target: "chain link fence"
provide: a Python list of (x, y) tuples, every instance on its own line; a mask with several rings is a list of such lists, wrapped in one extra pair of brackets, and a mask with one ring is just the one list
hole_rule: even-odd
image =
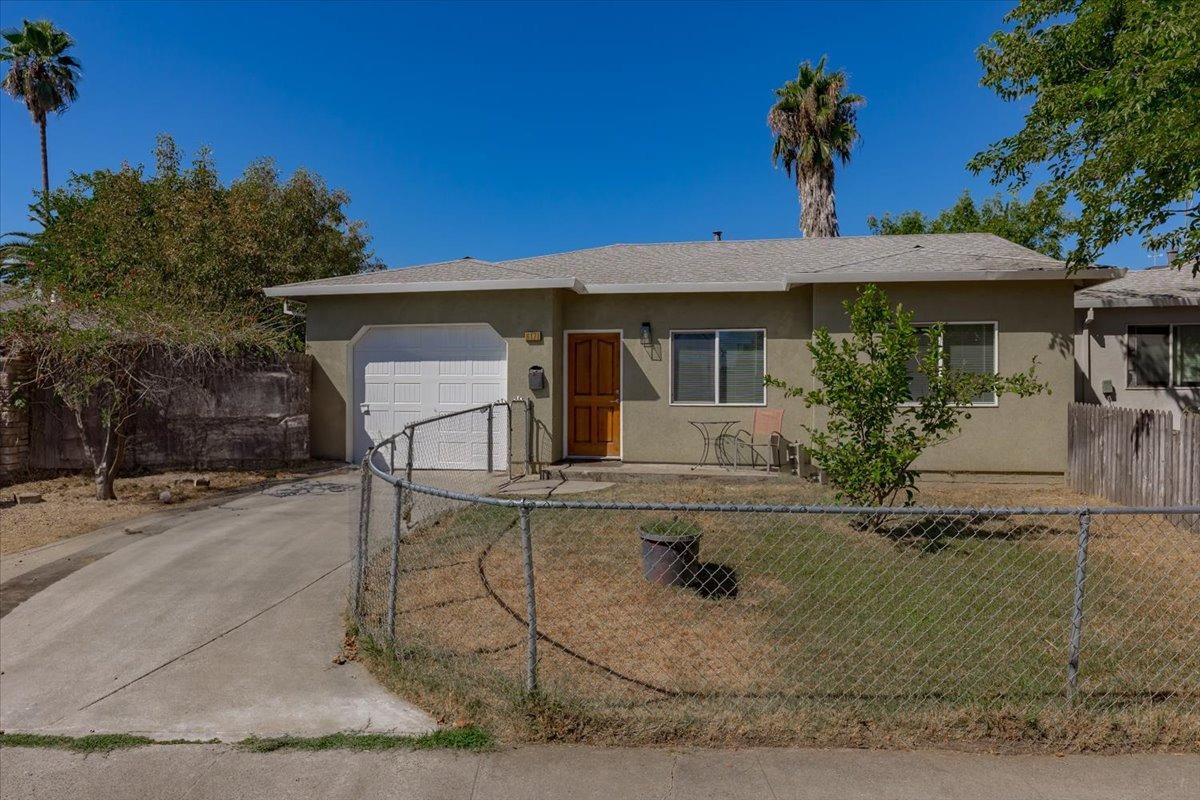
[[(755, 732), (757, 742), (794, 724), (798, 714), (823, 709), (875, 719), (891, 714), (999, 710), (1012, 714), (1165, 712), (1200, 727), (1200, 508), (873, 508), (636, 503), (533, 500), (495, 496), (510, 478), (511, 451), (490, 470), (407, 469), (410, 464), (461, 463), (462, 420), (435, 419), (409, 428), (396, 439), (407, 455), (390, 471), (387, 443), (365, 462), (353, 602), (357, 624), (377, 640), (432, 655), (481, 687), (539, 697), (563, 709), (657, 725), (701, 719), (714, 728)], [(477, 409), (464, 417), (474, 429), (487, 425), (487, 412)]]

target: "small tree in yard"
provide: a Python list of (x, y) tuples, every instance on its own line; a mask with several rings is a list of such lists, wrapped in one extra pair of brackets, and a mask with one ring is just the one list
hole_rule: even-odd
[[(805, 426), (811, 437), (810, 454), (836, 487), (838, 500), (861, 505), (890, 505), (902, 492), (905, 505), (912, 505), (919, 473), (911, 467), (923, 451), (955, 436), (963, 419), (970, 417), (968, 405), (981, 394), (1029, 396), (1048, 391), (1047, 385), (1036, 378), (1036, 359), (1025, 372), (1007, 376), (971, 373), (948, 369), (942, 324), (915, 328), (912, 313), (890, 303), (883, 289), (868, 284), (856, 298), (844, 304), (850, 320), (850, 335), (837, 341), (826, 328), (815, 331), (809, 347), (819, 388), (806, 389), (767, 375), (767, 384), (784, 389), (788, 397), (802, 397), (809, 407), (826, 407), (828, 419), (824, 429)], [(917, 398), (912, 397), (910, 386), (913, 370), (927, 381), (927, 389)]]

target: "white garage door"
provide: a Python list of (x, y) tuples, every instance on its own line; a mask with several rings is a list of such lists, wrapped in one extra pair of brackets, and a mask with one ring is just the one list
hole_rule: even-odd
[[(488, 325), (383, 326), (370, 328), (354, 346), (355, 403), (354, 458), (360, 460), (369, 447), (401, 430), (411, 422), (503, 399), (507, 396), (507, 350), (505, 341)], [(470, 414), (423, 428), (418, 436), (414, 459), (416, 468), (487, 469), (487, 432), (485, 416)], [(496, 454), (505, 453), (507, 418), (497, 413), (493, 442)]]

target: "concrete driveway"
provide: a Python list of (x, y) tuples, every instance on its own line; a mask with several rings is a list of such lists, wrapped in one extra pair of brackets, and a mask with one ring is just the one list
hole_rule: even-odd
[(353, 520), (358, 505), (356, 474), (348, 472), (270, 488), (201, 510), (155, 519), (150, 536), (134, 520), (86, 539), (54, 545), (5, 564), (3, 592), (39, 574), (66, 575), (15, 605), (0, 621), (0, 730), (53, 733), (123, 732), (161, 738), (238, 740), (250, 735), (313, 735), (348, 730), (419, 733), (436, 727), (431, 717), (382, 690), (358, 663), (333, 664), (341, 643)]

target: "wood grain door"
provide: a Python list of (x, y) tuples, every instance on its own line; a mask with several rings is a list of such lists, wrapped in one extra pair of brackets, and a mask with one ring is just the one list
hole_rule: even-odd
[(569, 456), (618, 457), (621, 451), (620, 432), (620, 413), (621, 343), (620, 334), (615, 333), (569, 333), (567, 341), (568, 352), (567, 451)]

